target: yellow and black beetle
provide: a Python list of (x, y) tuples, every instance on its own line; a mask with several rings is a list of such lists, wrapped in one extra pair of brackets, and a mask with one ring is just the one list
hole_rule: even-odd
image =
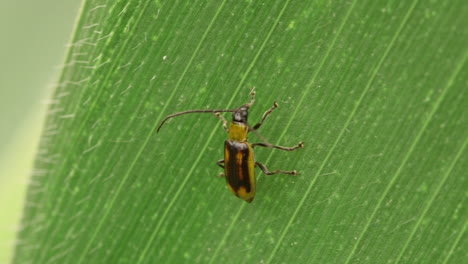
[[(303, 147), (303, 142), (300, 142), (297, 146), (289, 147), (276, 146), (268, 143), (251, 143), (247, 141), (247, 134), (260, 128), (267, 117), (274, 109), (278, 107), (278, 103), (274, 102), (273, 106), (264, 113), (260, 122), (252, 127), (247, 122), (249, 109), (253, 104), (255, 100), (255, 91), (251, 91), (251, 101), (235, 109), (210, 109), (190, 110), (172, 114), (164, 118), (157, 129), (157, 133), (167, 120), (180, 115), (192, 113), (214, 113), (217, 117), (223, 121), (223, 127), (228, 133), (228, 138), (225, 142), (224, 147), (224, 159), (218, 161), (217, 164), (224, 169), (224, 173), (219, 174), (225, 177), (229, 188), (235, 195), (249, 203), (253, 200), (256, 190), (256, 184), (254, 168), (258, 166), (266, 175), (270, 175), (278, 173), (293, 175), (297, 174), (296, 170), (290, 171), (285, 171), (281, 170), (269, 171), (264, 164), (256, 161), (254, 156), (253, 147), (258, 146), (272, 148), (288, 151), (292, 151)], [(232, 121), (228, 128), (226, 119), (221, 116), (220, 112), (232, 112)]]

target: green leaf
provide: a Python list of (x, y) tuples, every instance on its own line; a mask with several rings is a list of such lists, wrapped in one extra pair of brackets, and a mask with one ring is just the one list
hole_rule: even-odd
[[(30, 187), (14, 263), (391, 263), (462, 263), (466, 261), (467, 195), (467, 69), (467, 8), (463, 1), (279, 1), (272, 2), (246, 1), (127, 1), (85, 1), (63, 72), (51, 104)], [(271, 143), (289, 146), (305, 141), (305, 149), (287, 153), (278, 150), (256, 149), (256, 158), (272, 169), (299, 170), (299, 176), (278, 175), (266, 177), (257, 169), (257, 195), (250, 205), (230, 194), (223, 179), (214, 177), (221, 171), (214, 163), (223, 156), (223, 141), (226, 137), (219, 121), (210, 114), (187, 115), (173, 119), (157, 134), (156, 127), (167, 114), (190, 109), (234, 108), (248, 101), (253, 86), (258, 95), (249, 117), (253, 124), (275, 100), (280, 104), (259, 131)], [(262, 141), (257, 135), (252, 135), (251, 142)]]

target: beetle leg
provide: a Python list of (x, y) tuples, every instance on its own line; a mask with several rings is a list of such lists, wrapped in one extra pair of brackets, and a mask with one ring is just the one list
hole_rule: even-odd
[(286, 151), (291, 151), (305, 147), (304, 146), (304, 142), (300, 142), (297, 146), (291, 147), (286, 147), (278, 146), (267, 143), (254, 143), (253, 142), (252, 147), (258, 146), (270, 148), (274, 148)]
[(222, 159), (217, 161), (217, 165), (224, 169), (224, 165), (223, 165), (225, 161), (223, 160), (225, 159)]
[(256, 93), (255, 91), (255, 87), (253, 87), (250, 94), (251, 98), (250, 102), (245, 104), (238, 108), (239, 109), (243, 107), (247, 108), (247, 109), (251, 107), (254, 104), (255, 100)]
[[(225, 163), (224, 159), (219, 160), (217, 161), (217, 165), (224, 169), (224, 165), (223, 164)], [(226, 176), (225, 175), (224, 173), (220, 173), (216, 176), (219, 177), (221, 178)]]
[(267, 117), (270, 115), (272, 111), (278, 107), (278, 105), (276, 101), (272, 104), (274, 105), (266, 111), (263, 115), (261, 121), (252, 127), (251, 130), (256, 130), (260, 128)]
[(216, 117), (222, 121), (223, 123), (223, 127), (226, 132), (230, 132), (228, 130), (227, 123), (228, 125), (228, 121), (220, 114), (222, 113), (217, 112), (215, 113), (214, 113)]
[(297, 171), (293, 170), (294, 171), (289, 171), (279, 170), (269, 171), (264, 164), (257, 162), (255, 162), (255, 165), (259, 167), (263, 172), (264, 174), (268, 175), (279, 174), (277, 173), (292, 175), (296, 175), (298, 174)]

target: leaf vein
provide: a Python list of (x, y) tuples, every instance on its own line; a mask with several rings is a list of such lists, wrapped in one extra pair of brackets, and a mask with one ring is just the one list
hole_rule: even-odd
[(414, 227), (410, 235), (406, 240), (406, 241), (395, 262), (395, 263), (399, 263), (410, 242), (421, 224), (423, 219), (426, 215), (442, 188), (451, 173), (452, 170), (461, 156), (467, 144), (468, 140), (466, 137), (464, 143), (456, 155), (445, 174), (444, 175), (441, 181), (437, 187), (429, 201), (425, 207), (422, 213)]
[[(168, 205), (159, 219), (158, 223), (153, 231), (142, 252), (138, 259), (137, 264), (141, 263), (144, 259), (149, 249), (167, 216), (173, 205), (178, 198), (190, 177), (190, 175), (193, 171), (193, 167), (184, 179), (180, 184), (178, 189), (170, 201)], [(172, 100), (176, 93), (185, 75), (192, 64), (207, 36), (218, 17), (226, 2), (226, 0), (224, 0), (219, 7), (216, 12), (205, 31), (197, 45), (189, 61), (183, 72), (177, 82), (175, 87), (169, 97), (168, 101)], [(156, 130), (158, 123), (155, 123), (147, 137), (143, 145), (137, 155), (128, 172), (126, 176), (130, 173), (139, 157), (142, 153), (144, 149)], [(158, 121), (162, 119), (162, 115), (166, 109), (169, 104), (165, 104), (158, 117)], [(201, 155), (197, 156), (197, 161), (200, 161)]]
[[(374, 218), (378, 210), (382, 204), (384, 199), (387, 195), (389, 191), (394, 184), (398, 178), (403, 168), (406, 164), (414, 150), (417, 144), (421, 138), (431, 120), (438, 108), (441, 102), (444, 98), (447, 92), (451, 85), (451, 81), (444, 88), (442, 93), (437, 100), (427, 119), (426, 120), (415, 138), (403, 160), (400, 165), (395, 174), (391, 179), (378, 202), (376, 206), (372, 212), (370, 217), (363, 230), (360, 234), (352, 250), (345, 263), (349, 263), (356, 250)], [(405, 23), (415, 6), (417, 1), (415, 1), (412, 7), (405, 18), (404, 23)], [(453, 78), (460, 72), (461, 66), (454, 72)], [(466, 53), (461, 64), (459, 65), (463, 65), (466, 58)], [(400, 27), (400, 31), (402, 27)]]

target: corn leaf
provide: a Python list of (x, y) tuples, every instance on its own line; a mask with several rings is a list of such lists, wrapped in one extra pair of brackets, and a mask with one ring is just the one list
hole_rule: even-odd
[[(464, 1), (203, 1), (90, 1), (84, 2), (61, 78), (52, 100), (28, 194), (18, 245), (13, 263), (401, 263), (466, 263), (467, 230), (467, 115), (467, 6)], [(258, 95), (248, 118), (254, 125), (275, 100), (279, 105), (251, 141), (293, 146), (304, 140), (305, 148), (291, 152), (262, 148), (256, 149), (256, 159), (272, 169), (298, 170), (301, 174), (265, 176), (257, 169), (257, 196), (250, 204), (231, 195), (223, 179), (215, 177), (221, 170), (215, 162), (223, 157), (223, 142), (227, 137), (219, 120), (211, 114), (193, 114), (173, 118), (156, 134), (156, 127), (166, 115), (189, 109), (232, 109), (249, 101), (249, 93), (254, 87)]]

